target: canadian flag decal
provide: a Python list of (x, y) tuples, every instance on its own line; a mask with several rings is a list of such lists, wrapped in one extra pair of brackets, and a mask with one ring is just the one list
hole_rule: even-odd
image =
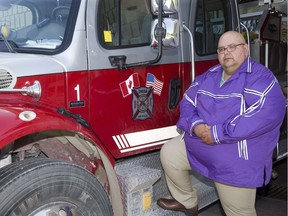
[(125, 97), (131, 94), (132, 92), (132, 90), (135, 86), (135, 88), (140, 86), (139, 78), (137, 73), (135, 73), (131, 75), (130, 76), (127, 80), (122, 82), (119, 84), (123, 97)]

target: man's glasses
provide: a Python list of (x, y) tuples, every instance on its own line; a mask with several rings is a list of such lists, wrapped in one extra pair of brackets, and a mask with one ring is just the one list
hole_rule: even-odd
[(226, 47), (227, 48), (223, 47), (219, 47), (217, 50), (217, 53), (220, 54), (224, 54), (226, 49), (228, 52), (232, 52), (235, 51), (237, 46), (244, 45), (243, 43), (240, 44), (231, 44)]

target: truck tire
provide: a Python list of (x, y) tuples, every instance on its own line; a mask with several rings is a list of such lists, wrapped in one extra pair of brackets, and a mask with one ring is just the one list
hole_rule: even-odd
[(112, 216), (113, 214), (110, 201), (104, 189), (96, 177), (80, 166), (64, 161), (52, 160), (48, 158), (34, 158), (13, 163), (0, 169), (0, 216), (44, 216), (48, 215), (59, 216)]

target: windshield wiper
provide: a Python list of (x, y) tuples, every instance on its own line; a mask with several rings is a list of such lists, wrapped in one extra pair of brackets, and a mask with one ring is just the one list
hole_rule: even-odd
[(16, 52), (13, 47), (12, 47), (10, 43), (7, 39), (0, 30), (0, 37), (4, 42), (6, 46), (10, 53), (16, 53)]

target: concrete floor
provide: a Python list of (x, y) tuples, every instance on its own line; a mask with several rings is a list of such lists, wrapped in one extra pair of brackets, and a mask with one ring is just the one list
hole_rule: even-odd
[[(287, 201), (284, 200), (274, 199), (267, 197), (260, 197), (262, 198), (257, 198), (256, 203), (256, 207), (257, 215), (260, 216), (287, 216)], [(198, 216), (225, 216), (225, 214), (222, 209), (220, 202), (216, 202), (207, 208), (204, 209), (199, 212)]]

